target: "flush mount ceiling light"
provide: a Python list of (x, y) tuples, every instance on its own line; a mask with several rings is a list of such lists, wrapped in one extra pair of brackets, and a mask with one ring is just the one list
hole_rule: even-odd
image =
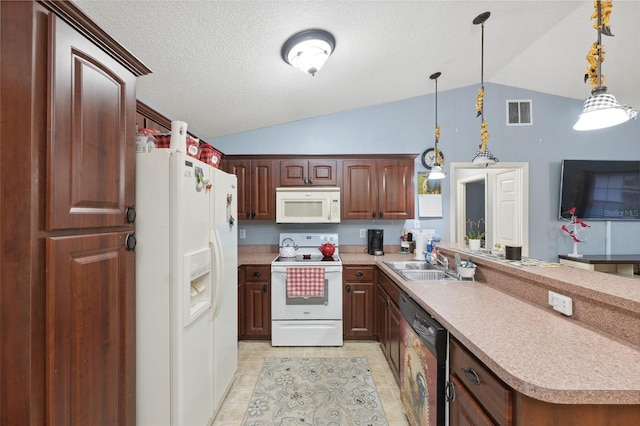
[(444, 162), (442, 154), (438, 147), (438, 145), (440, 134), (440, 127), (438, 124), (438, 118), (437, 113), (438, 109), (437, 98), (437, 79), (441, 76), (441, 72), (435, 72), (429, 78), (435, 81), (435, 165), (432, 167), (427, 179), (432, 180), (437, 180), (445, 178), (445, 174), (442, 168)]
[(638, 115), (631, 107), (620, 106), (613, 95), (607, 94), (607, 89), (604, 85), (605, 79), (601, 71), (605, 53), (601, 40), (602, 35), (613, 36), (608, 23), (612, 7), (611, 0), (602, 1), (598, 0), (594, 2), (595, 11), (590, 19), (598, 18), (593, 27), (597, 29), (597, 41), (593, 43), (587, 56), (588, 66), (584, 78), (585, 82), (589, 82), (593, 88), (591, 95), (584, 101), (582, 112), (572, 129), (581, 131), (601, 129), (621, 124)]
[(489, 134), (487, 130), (487, 122), (484, 118), (483, 112), (484, 110), (483, 105), (484, 93), (483, 73), (484, 51), (484, 22), (490, 17), (490, 12), (487, 11), (479, 15), (473, 20), (473, 24), (476, 25), (480, 24), (482, 29), (481, 50), (481, 86), (476, 97), (476, 105), (477, 117), (481, 117), (481, 143), (478, 148), (475, 156), (472, 161), (473, 164), (480, 166), (488, 166), (497, 162), (498, 160), (488, 149)]
[(323, 66), (335, 48), (335, 39), (328, 31), (318, 29), (305, 30), (293, 35), (284, 43), (281, 53), (283, 60), (294, 67), (314, 76), (317, 71)]

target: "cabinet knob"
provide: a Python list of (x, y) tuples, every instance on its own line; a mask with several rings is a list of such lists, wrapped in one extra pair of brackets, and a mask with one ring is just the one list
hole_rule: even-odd
[(445, 389), (445, 396), (446, 400), (450, 402), (455, 400), (455, 387), (453, 383), (451, 382), (447, 382)]
[(261, 276), (261, 272), (259, 271), (254, 271), (252, 275), (256, 277), (257, 277)]
[(251, 213), (251, 219), (255, 219), (256, 215), (256, 213), (257, 212), (253, 211)]
[(263, 292), (267, 293), (266, 292), (268, 291), (268, 287), (265, 283), (265, 285), (263, 285)]
[(349, 293), (350, 293), (351, 289), (350, 285), (347, 285), (346, 288), (346, 292)]
[(355, 275), (359, 277), (361, 277), (365, 274), (361, 271), (357, 271)]
[(248, 210), (246, 213), (246, 218), (249, 219), (250, 219), (251, 215), (251, 214)]
[(303, 182), (306, 186), (308, 183), (308, 178), (306, 177), (303, 178)]
[(374, 210), (371, 214), (371, 217), (374, 218), (376, 217), (376, 213)]
[(127, 223), (132, 223), (134, 222), (136, 217), (136, 213), (135, 206), (131, 205), (133, 206), (128, 206), (126, 209), (126, 217)]
[(313, 185), (313, 180), (312, 178), (308, 178), (308, 183), (309, 185)]
[(125, 243), (127, 251), (132, 251), (135, 249), (137, 242), (134, 232), (130, 234), (127, 234)]
[(384, 214), (384, 212), (379, 212), (378, 216), (380, 217), (378, 218), (383, 218)]
[(472, 368), (467, 368), (469, 369), (461, 368), (464, 373), (467, 379), (473, 383), (474, 385), (478, 385), (480, 384), (480, 380), (478, 375), (476, 371)]

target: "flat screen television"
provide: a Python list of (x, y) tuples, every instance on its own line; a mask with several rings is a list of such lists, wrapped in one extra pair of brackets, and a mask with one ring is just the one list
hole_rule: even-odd
[(563, 160), (562, 165), (560, 193), (560, 218), (569, 219), (571, 215), (568, 211), (575, 207), (575, 214), (577, 218), (588, 220), (625, 221), (640, 220), (640, 161), (581, 160)]

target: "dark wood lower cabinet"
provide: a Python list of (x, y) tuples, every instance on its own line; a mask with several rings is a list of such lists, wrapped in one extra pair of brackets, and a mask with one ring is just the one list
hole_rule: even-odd
[(450, 379), (455, 391), (455, 397), (450, 403), (450, 426), (489, 426), (494, 425), (493, 421), (486, 415), (482, 407), (477, 403), (455, 375), (451, 375)]
[(135, 394), (135, 284), (128, 281), (135, 264), (133, 252), (126, 249), (127, 232), (46, 238), (47, 273), (46, 278), (46, 363), (47, 425), (120, 425), (130, 423), (134, 416), (127, 398)]
[(239, 282), (241, 283), (241, 288), (243, 304), (239, 310), (239, 326), (243, 331), (242, 338), (249, 339), (270, 339), (271, 335), (271, 316), (270, 312), (271, 302), (270, 265), (253, 265), (249, 266), (244, 266), (240, 268)]
[(519, 393), (514, 392), (514, 424), (520, 426), (554, 425), (573, 426), (633, 425), (640, 425), (640, 405), (592, 404), (555, 404), (534, 399)]
[(401, 343), (400, 336), (400, 328), (401, 314), (398, 305), (400, 290), (384, 273), (378, 272), (378, 280), (376, 302), (378, 338), (381, 348), (399, 385), (400, 382), (400, 368), (401, 360), (400, 347)]
[(343, 271), (344, 282), (343, 291), (343, 326), (345, 339), (374, 339), (376, 335), (375, 324), (375, 312), (374, 305), (375, 299), (374, 270), (374, 266), (344, 266)]

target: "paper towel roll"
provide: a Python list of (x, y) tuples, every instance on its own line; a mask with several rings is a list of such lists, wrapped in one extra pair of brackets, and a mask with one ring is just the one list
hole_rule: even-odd
[(414, 231), (413, 236), (415, 243), (414, 259), (419, 260), (424, 260), (424, 254), (426, 250), (426, 246), (428, 238), (427, 233), (418, 231)]
[(171, 129), (170, 148), (181, 152), (186, 153), (186, 145), (187, 127), (187, 123), (182, 121), (171, 121)]

